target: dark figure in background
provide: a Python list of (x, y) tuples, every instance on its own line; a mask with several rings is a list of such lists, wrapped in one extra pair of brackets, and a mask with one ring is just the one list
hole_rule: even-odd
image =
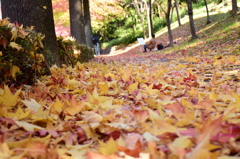
[(156, 35), (152, 34), (152, 39), (144, 45), (144, 52), (148, 51), (147, 50), (147, 48), (151, 50), (150, 51), (155, 48), (156, 44), (155, 36)]
[(100, 46), (100, 36), (92, 36), (92, 39), (91, 37), (94, 49), (95, 55), (98, 55), (99, 57), (100, 53), (100, 49), (101, 51)]

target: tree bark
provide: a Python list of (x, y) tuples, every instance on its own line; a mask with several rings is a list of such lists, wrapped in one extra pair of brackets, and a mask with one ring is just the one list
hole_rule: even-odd
[(71, 36), (73, 36), (76, 40), (78, 43), (86, 45), (85, 27), (84, 16), (84, 9), (83, 0), (69, 0), (70, 19), (70, 24)]
[(92, 40), (91, 41), (92, 34), (91, 19), (90, 13), (89, 0), (85, 0), (83, 1), (84, 7), (84, 13), (85, 25), (85, 29), (86, 43), (88, 47), (93, 47)]
[(196, 33), (194, 21), (193, 16), (192, 1), (190, 0), (186, 0), (188, 8), (188, 12), (190, 25), (191, 33), (192, 37), (191, 40), (197, 39), (198, 37)]
[(172, 33), (171, 26), (170, 14), (172, 6), (172, 0), (168, 0), (168, 5), (167, 3), (168, 7), (167, 5), (166, 21), (168, 30), (169, 39), (169, 43), (171, 43), (168, 45), (173, 46), (173, 37)]
[(19, 22), (17, 23), (22, 24), (26, 27), (29, 26), (35, 26), (35, 31), (40, 32), (45, 35), (45, 37), (43, 41), (45, 54), (44, 55), (46, 61), (51, 65), (56, 64), (59, 66), (61, 65), (59, 56), (57, 43), (56, 40), (56, 36), (54, 26), (53, 13), (52, 8), (52, 4), (51, 0), (1, 0), (2, 6), (2, 14), (3, 18), (7, 18), (6, 17), (10, 18), (11, 23), (12, 22)]
[(179, 5), (178, 0), (175, 0), (176, 9), (178, 21), (179, 26), (183, 25), (181, 23), (181, 19), (180, 21), (181, 18), (179, 12)]
[(171, 8), (171, 18), (170, 23), (172, 23), (173, 19), (173, 13), (175, 5), (175, 3)]
[(166, 24), (168, 29), (169, 42), (169, 46), (173, 46), (173, 37), (171, 27), (170, 15), (172, 4), (172, 0), (168, 0), (167, 5), (167, 11), (164, 10), (160, 2), (161, 11), (162, 10), (164, 12), (166, 20)]
[(207, 22), (205, 23), (210, 24), (211, 23), (210, 16), (209, 17), (209, 12), (207, 2), (208, 1), (204, 0), (205, 6), (206, 6), (207, 16)]
[(135, 9), (139, 18), (140, 18), (142, 27), (143, 29), (144, 38), (146, 38), (145, 22), (144, 14), (141, 13), (143, 9), (144, 8), (142, 3), (140, 3), (136, 0), (134, 0), (133, 3)]
[(151, 38), (154, 33), (152, 19), (152, 0), (149, 0), (149, 38)]
[(232, 16), (235, 16), (237, 14), (238, 8), (237, 4), (237, 0), (232, 0)]

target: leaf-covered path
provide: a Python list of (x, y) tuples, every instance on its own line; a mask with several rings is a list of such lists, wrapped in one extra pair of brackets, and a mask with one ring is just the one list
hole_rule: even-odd
[[(238, 22), (239, 19), (229, 21), (230, 25), (219, 32), (215, 29), (203, 31), (199, 31), (201, 39), (183, 46), (185, 40), (179, 39), (178, 48), (167, 53), (157, 51), (145, 54), (139, 53), (139, 47), (120, 55), (105, 57), (99, 57), (88, 63), (75, 65), (76, 67), (51, 68), (52, 75), (41, 79), (33, 86), (25, 86), (20, 89), (4, 86), (0, 90), (0, 158), (7, 159), (12, 157), (22, 159), (38, 158), (47, 159), (77, 159), (82, 158), (93, 159), (140, 158), (145, 159), (176, 158), (201, 159), (199, 158), (225, 159), (239, 158), (240, 144), (240, 106), (240, 71), (239, 45), (240, 43)], [(185, 34), (182, 26), (181, 31), (175, 29), (177, 33)], [(213, 27), (221, 28), (223, 26), (212, 23)], [(160, 37), (164, 40), (164, 34)]]

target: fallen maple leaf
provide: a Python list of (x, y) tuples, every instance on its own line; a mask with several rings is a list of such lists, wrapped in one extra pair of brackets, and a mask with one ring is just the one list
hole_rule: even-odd
[(4, 85), (4, 94), (2, 95), (0, 95), (0, 102), (2, 105), (8, 107), (6, 108), (11, 108), (11, 107), (16, 105), (18, 101), (19, 94), (21, 93), (21, 89), (20, 89), (13, 95), (8, 86)]
[(122, 147), (118, 145), (118, 149), (121, 151), (125, 152), (126, 154), (131, 156), (134, 157), (139, 157), (139, 155), (142, 150), (142, 145), (140, 141), (138, 140), (135, 145), (135, 148), (133, 149), (127, 149), (129, 148)]
[(106, 142), (108, 143), (104, 143), (100, 141), (99, 140), (100, 146), (99, 148), (98, 148), (101, 153), (102, 154), (106, 156), (109, 155), (113, 154), (117, 152), (118, 152), (118, 148), (116, 143), (113, 138), (111, 138)]

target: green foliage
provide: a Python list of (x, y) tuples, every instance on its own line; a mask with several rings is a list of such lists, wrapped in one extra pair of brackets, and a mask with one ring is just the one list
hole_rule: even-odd
[[(111, 33), (113, 34), (115, 38), (108, 42), (105, 42), (103, 46), (106, 47), (108, 47), (120, 45), (127, 45), (135, 42), (138, 37), (143, 37), (143, 30), (142, 26), (138, 20), (137, 22), (136, 15), (131, 9), (132, 14), (125, 18), (124, 21), (124, 25), (122, 26), (116, 27), (116, 28), (115, 32)], [(164, 16), (161, 18), (160, 18), (157, 16), (153, 16), (153, 29), (155, 33), (166, 26), (166, 20)], [(179, 10), (181, 18), (187, 14), (187, 9), (185, 4), (182, 4)], [(173, 17), (173, 22), (177, 20), (177, 16), (175, 11)], [(146, 23), (146, 28), (148, 27)]]
[(0, 49), (1, 53), (0, 60), (0, 83), (10, 84), (15, 83), (16, 85), (27, 84), (32, 84), (36, 78), (44, 74), (45, 74), (44, 63), (44, 59), (42, 54), (38, 53), (39, 49), (44, 47), (41, 42), (44, 37), (42, 34), (38, 33), (32, 28), (24, 28), (21, 26), (16, 25), (9, 22), (9, 19), (5, 19), (0, 21)]
[(70, 37), (66, 38), (61, 37), (57, 37), (57, 42), (58, 42), (60, 58), (61, 62), (66, 64), (67, 65), (72, 65), (74, 68), (74, 65), (78, 62), (82, 62), (80, 63), (87, 62), (95, 57), (92, 49), (87, 47), (86, 45), (81, 45), (74, 39)]

